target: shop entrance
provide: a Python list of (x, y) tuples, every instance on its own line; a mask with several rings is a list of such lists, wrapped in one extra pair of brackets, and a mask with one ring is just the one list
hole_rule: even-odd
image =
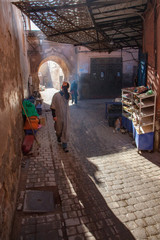
[(91, 59), (91, 64), (90, 93), (90, 97), (93, 98), (115, 98), (120, 96), (121, 95), (122, 81), (122, 63), (121, 58), (95, 58)]

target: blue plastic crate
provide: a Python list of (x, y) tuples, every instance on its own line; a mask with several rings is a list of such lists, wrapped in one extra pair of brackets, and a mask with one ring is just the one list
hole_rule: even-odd
[(149, 151), (153, 150), (154, 142), (154, 132), (147, 133), (143, 134), (138, 134), (136, 130), (135, 132), (135, 142), (138, 150), (151, 150)]
[(33, 130), (33, 131), (32, 133), (32, 130), (31, 129), (25, 130), (25, 134), (28, 135), (33, 135), (33, 133), (34, 131), (34, 134), (36, 134), (37, 130)]
[(122, 125), (126, 130), (127, 128), (127, 118), (126, 117), (122, 115)]
[(122, 125), (125, 129), (129, 130), (127, 131), (132, 133), (133, 131), (132, 122), (133, 121), (124, 116), (122, 116)]
[(132, 130), (134, 140), (136, 136), (136, 130), (132, 121)]

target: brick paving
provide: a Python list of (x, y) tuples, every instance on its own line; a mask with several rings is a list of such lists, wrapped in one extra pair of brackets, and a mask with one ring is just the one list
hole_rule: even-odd
[[(64, 153), (60, 145), (57, 143), (54, 131), (52, 117), (48, 104), (43, 104), (43, 115), (46, 119), (46, 125), (37, 132), (37, 137), (40, 144), (39, 148), (35, 141), (31, 155), (24, 158), (24, 166), (22, 166), (22, 180), (20, 185), (20, 189), (16, 215), (12, 240), (81, 240), (85, 239), (90, 240), (107, 240), (118, 239), (122, 240), (139, 239), (150, 239), (148, 240), (160, 239), (160, 154), (144, 152), (140, 155), (132, 144), (132, 138), (127, 134), (113, 133), (113, 128), (108, 127), (105, 117), (105, 100), (88, 100), (78, 102), (78, 105), (71, 105), (71, 135), (69, 145), (69, 153)], [(26, 213), (23, 211), (25, 192), (30, 189), (33, 190), (46, 190), (53, 191), (55, 198), (55, 208), (52, 212), (40, 213)], [(48, 96), (47, 97), (47, 103), (49, 103)]]

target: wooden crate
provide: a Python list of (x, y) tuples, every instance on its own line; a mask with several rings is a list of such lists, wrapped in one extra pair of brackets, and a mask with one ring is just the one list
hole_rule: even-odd
[(40, 123), (41, 125), (45, 126), (45, 117), (39, 117)]

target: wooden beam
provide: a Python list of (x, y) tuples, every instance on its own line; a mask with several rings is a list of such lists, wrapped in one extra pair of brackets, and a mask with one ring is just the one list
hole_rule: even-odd
[[(137, 6), (133, 6), (135, 7), (132, 6), (131, 7), (121, 8), (113, 9), (115, 10), (105, 11), (103, 12), (99, 10), (99, 13), (94, 13), (93, 11), (93, 16), (102, 15), (100, 14), (104, 15), (102, 14), (108, 14), (118, 12), (120, 11), (132, 9), (136, 9), (138, 13), (139, 12), (142, 12), (143, 14), (144, 8), (142, 9), (137, 9)], [(142, 4), (144, 5), (141, 5), (141, 7), (145, 7), (146, 4)]]
[(61, 32), (56, 34), (49, 35), (49, 37), (55, 36), (53, 37), (57, 36), (60, 36), (61, 35), (74, 33), (83, 31), (84, 33), (84, 31), (95, 30), (95, 28), (94, 27), (91, 27), (87, 28), (81, 28), (70, 31)]

